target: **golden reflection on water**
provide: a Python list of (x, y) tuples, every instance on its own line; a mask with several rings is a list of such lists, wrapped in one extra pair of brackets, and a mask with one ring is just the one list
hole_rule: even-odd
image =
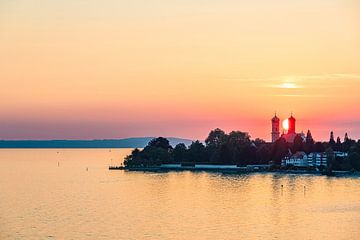
[(39, 149), (15, 150), (5, 149), (0, 151), (0, 239), (357, 239), (360, 235), (360, 178), (329, 178), (321, 176), (311, 176), (271, 174), (234, 174), (177, 172), (161, 173), (107, 171), (108, 164), (119, 162), (132, 149), (55, 149), (47, 150)]

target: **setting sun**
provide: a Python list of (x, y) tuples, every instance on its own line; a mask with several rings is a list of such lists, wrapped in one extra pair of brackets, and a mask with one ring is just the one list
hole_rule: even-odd
[(285, 119), (282, 123), (283, 128), (284, 130), (288, 130), (289, 128), (289, 123), (288, 119)]

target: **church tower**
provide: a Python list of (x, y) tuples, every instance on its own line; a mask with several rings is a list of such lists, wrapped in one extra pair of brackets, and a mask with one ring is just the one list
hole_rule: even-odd
[(272, 138), (272, 142), (274, 142), (280, 138), (280, 120), (276, 115), (275, 113), (275, 115), (272, 119), (272, 134), (271, 132)]
[(291, 134), (295, 134), (296, 132), (295, 125), (296, 127), (296, 120), (291, 113), (291, 116), (288, 120), (289, 126), (288, 133)]

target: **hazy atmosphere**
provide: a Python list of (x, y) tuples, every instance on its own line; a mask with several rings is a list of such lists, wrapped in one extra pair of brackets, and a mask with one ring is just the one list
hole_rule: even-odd
[(265, 0), (243, 1), (227, 0), (119, 1), (111, 0), (102, 2), (73, 0), (61, 1), (0, 1), (0, 79), (1, 84), (0, 105), (1, 113), (0, 139), (74, 139), (117, 138), (137, 136), (173, 136), (194, 139), (204, 139), (211, 128), (219, 127), (227, 131), (234, 129), (249, 131), (251, 136), (270, 140), (270, 120), (275, 110), (282, 119), (290, 116), (292, 111), (297, 119), (297, 130), (311, 130), (316, 140), (328, 140), (330, 130), (341, 136), (347, 131), (352, 138), (360, 138), (360, 114), (358, 106), (360, 86), (360, 3), (355, 0), (305, 0), (301, 1)]

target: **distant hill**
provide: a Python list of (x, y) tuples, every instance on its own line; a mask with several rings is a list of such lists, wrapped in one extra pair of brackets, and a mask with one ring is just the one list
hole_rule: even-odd
[[(142, 137), (140, 138), (112, 139), (96, 140), (0, 140), (0, 148), (141, 148), (145, 147), (148, 143), (154, 137)], [(179, 143), (183, 143), (187, 146), (191, 144), (192, 140), (187, 139), (175, 138), (167, 138), (173, 147)]]

